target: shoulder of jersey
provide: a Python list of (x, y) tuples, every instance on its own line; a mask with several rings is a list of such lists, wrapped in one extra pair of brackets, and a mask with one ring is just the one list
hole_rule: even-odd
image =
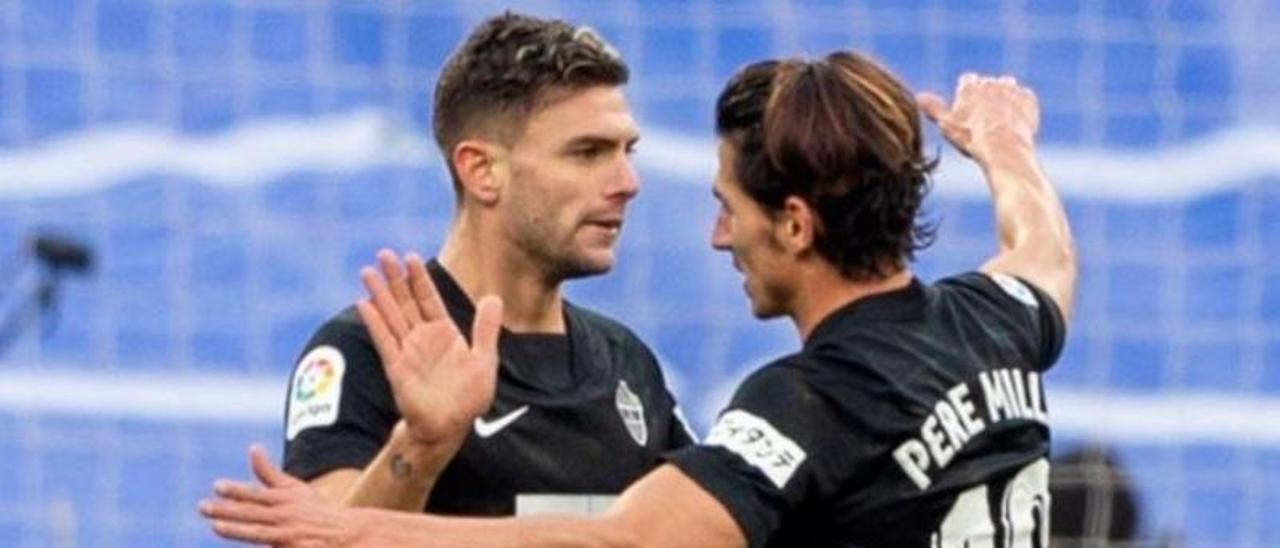
[(344, 309), (326, 320), (316, 331), (316, 335), (320, 340), (314, 342), (326, 342), (341, 344), (342, 337), (349, 337), (358, 341), (372, 345), (371, 335), (356, 311), (355, 307), (351, 306)]
[(988, 274), (988, 277), (1007, 294), (1016, 300), (1030, 307), (1034, 308), (1039, 307), (1039, 303), (1034, 293), (1020, 280), (1012, 276), (1005, 274), (996, 272)]
[(330, 318), (326, 324), (338, 327), (342, 327), (358, 329), (363, 332), (368, 331), (354, 306), (349, 306)]
[(809, 380), (807, 372), (808, 367), (813, 361), (798, 354), (791, 354), (774, 360), (749, 373), (739, 384), (739, 388), (748, 387), (758, 389), (777, 390), (801, 385)]

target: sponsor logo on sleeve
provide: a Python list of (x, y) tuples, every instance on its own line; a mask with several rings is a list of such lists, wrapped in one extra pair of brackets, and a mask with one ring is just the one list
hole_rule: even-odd
[(806, 452), (794, 441), (774, 428), (767, 420), (743, 410), (730, 410), (722, 415), (703, 443), (710, 446), (720, 446), (742, 457), (746, 462), (760, 470), (778, 489), (783, 489), (798, 468), (807, 457)]
[(1000, 273), (992, 273), (990, 276), (1002, 290), (1015, 299), (1025, 304), (1030, 307), (1037, 308), (1039, 304), (1033, 292), (1020, 281), (1012, 276)]
[(301, 431), (311, 427), (332, 425), (338, 418), (342, 388), (342, 380), (345, 370), (345, 360), (341, 352), (332, 346), (324, 345), (313, 349), (301, 359), (295, 372), (290, 390), (287, 417), (286, 438), (291, 441)]

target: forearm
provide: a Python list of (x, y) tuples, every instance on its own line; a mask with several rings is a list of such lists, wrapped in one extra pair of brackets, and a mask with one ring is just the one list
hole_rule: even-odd
[(982, 271), (1016, 275), (1032, 282), (1054, 299), (1065, 319), (1070, 318), (1073, 306), (1077, 270), (1075, 246), (1063, 205), (1036, 161), (1030, 143), (1013, 143), (994, 150), (982, 164), (993, 198), (999, 241), (999, 252), (983, 266)]
[(452, 518), (370, 509), (356, 509), (357, 546), (419, 548), (464, 546), (468, 548), (549, 547), (583, 547), (741, 548), (747, 545), (745, 536), (725, 507), (673, 465), (663, 465), (629, 487), (605, 514), (587, 518), (550, 517), (486, 519), (482, 518)]
[(1041, 250), (1071, 248), (1072, 242), (1065, 212), (1059, 198), (1037, 162), (1032, 145), (1012, 139), (1005, 139), (993, 146), (982, 166), (994, 203), (997, 228), (1001, 252), (1010, 252), (1020, 248), (1032, 247)]
[(372, 462), (365, 468), (346, 494), (344, 502), (347, 506), (360, 507), (373, 507), (414, 512), (422, 512), (438, 477), (459, 448), (460, 441), (426, 445), (414, 441), (408, 434), (402, 421), (393, 430), (389, 440)]
[(300, 481), (275, 469), (260, 451), (252, 464), (263, 486), (230, 481), (216, 488), (218, 499), (201, 502), (200, 512), (210, 520), (215, 533), (227, 539), (277, 546), (412, 547), (449, 547), (484, 548), (522, 546), (593, 547), (738, 548), (746, 546), (746, 539), (724, 506), (676, 468), (666, 464), (633, 484), (604, 515), (584, 518), (562, 517), (508, 518), (451, 518), (377, 508), (350, 508), (326, 499)]
[(611, 523), (609, 518), (538, 517), (528, 518), (454, 518), (371, 509), (359, 509), (357, 519), (361, 533), (353, 546), (400, 548), (428, 548), (465, 546), (469, 548), (548, 547), (575, 547), (586, 548), (635, 546), (634, 542), (627, 539), (624, 528)]

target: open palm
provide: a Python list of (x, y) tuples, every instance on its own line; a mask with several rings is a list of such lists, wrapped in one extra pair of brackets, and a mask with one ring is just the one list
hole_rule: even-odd
[(397, 406), (412, 436), (425, 443), (460, 442), (474, 418), (488, 410), (493, 400), (498, 360), (497, 342), (501, 327), (502, 301), (494, 296), (483, 297), (477, 304), (470, 345), (447, 313), (421, 259), (411, 254), (402, 265), (394, 253), (384, 250), (378, 254), (381, 273), (372, 268), (362, 269), (361, 278), (371, 298), (357, 302), (358, 312), (368, 328), (381, 359)]

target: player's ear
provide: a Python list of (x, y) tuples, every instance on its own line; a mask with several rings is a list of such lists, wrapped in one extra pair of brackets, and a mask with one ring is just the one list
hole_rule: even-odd
[(506, 149), (498, 144), (480, 139), (462, 140), (452, 148), (451, 160), (461, 191), (466, 197), (485, 205), (492, 205), (497, 202), (506, 183), (509, 174), (506, 159)]
[(785, 200), (781, 211), (775, 223), (776, 236), (786, 249), (796, 254), (804, 253), (814, 246), (817, 219), (816, 212), (802, 199), (796, 196), (790, 196)]

